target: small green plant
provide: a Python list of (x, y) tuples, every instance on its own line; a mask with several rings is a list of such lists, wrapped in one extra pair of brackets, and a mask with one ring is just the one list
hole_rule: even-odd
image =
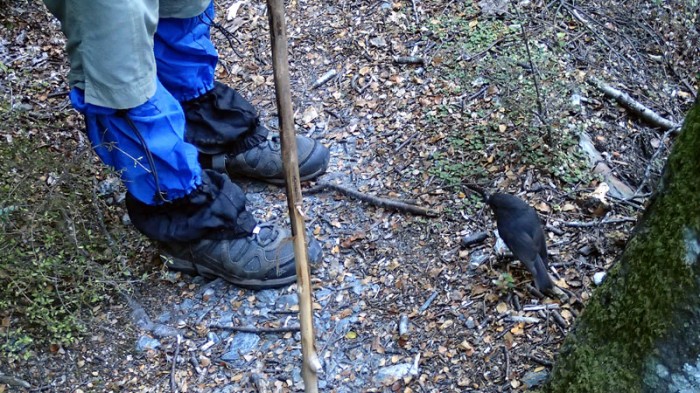
[[(0, 321), (0, 350), (19, 360), (30, 356), (32, 344), (71, 344), (84, 333), (94, 305), (102, 301), (116, 289), (121, 289), (128, 268), (112, 261), (129, 257), (126, 239), (139, 239), (136, 235), (125, 236), (117, 206), (109, 206), (93, 193), (96, 170), (89, 153), (67, 160), (64, 154), (39, 147), (37, 141), (24, 137), (20, 132), (10, 142), (0, 144), (0, 224)], [(3, 124), (10, 124), (15, 127), (28, 121), (15, 112), (0, 112)], [(33, 127), (52, 127), (55, 125), (33, 124)], [(75, 146), (63, 146), (63, 148), (75, 151)]]
[(498, 287), (501, 292), (507, 292), (515, 287), (515, 281), (510, 273), (501, 273), (498, 279), (494, 280), (494, 284)]

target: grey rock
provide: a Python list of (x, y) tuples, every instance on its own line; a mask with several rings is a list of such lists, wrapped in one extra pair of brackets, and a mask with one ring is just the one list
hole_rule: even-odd
[(231, 323), (233, 319), (234, 313), (232, 312), (223, 312), (220, 316), (219, 315), (218, 324), (225, 325)]
[(136, 346), (137, 351), (143, 352), (148, 350), (152, 350), (158, 348), (161, 344), (159, 340), (146, 336), (141, 336), (138, 340)]
[(593, 276), (593, 281), (596, 286), (597, 286), (601, 285), (604, 280), (606, 276), (606, 273), (604, 272), (596, 272)]
[(210, 301), (215, 300), (215, 298), (216, 290), (210, 287), (203, 291), (202, 296), (202, 300), (207, 302)]
[(133, 311), (131, 315), (134, 322), (140, 329), (145, 330), (151, 330), (153, 326), (152, 322), (145, 311), (141, 306), (134, 302), (132, 302)]
[(203, 285), (203, 284), (207, 283), (208, 280), (205, 278), (201, 276), (196, 276), (192, 278), (192, 283), (199, 285)]
[(362, 295), (364, 292), (365, 286), (359, 281), (357, 281), (353, 284), (352, 289), (353, 293), (356, 295)]
[(292, 371), (292, 380), (294, 385), (297, 385), (303, 383), (303, 379), (301, 374), (301, 370), (299, 367), (295, 367)]
[(256, 297), (257, 301), (261, 303), (266, 305), (270, 305), (275, 304), (279, 296), (278, 290), (266, 289), (268, 290), (263, 290), (256, 293)]
[(667, 379), (668, 378), (670, 374), (668, 368), (661, 364), (657, 364), (656, 366), (656, 370), (657, 376), (663, 379)]
[(480, 251), (476, 251), (473, 253), (471, 253), (469, 262), (469, 266), (472, 270), (477, 268), (485, 262), (488, 258), (485, 254)]
[(469, 316), (465, 323), (465, 326), (470, 329), (472, 329), (476, 328), (476, 324), (473, 318)]
[(180, 310), (188, 312), (189, 311), (193, 308), (195, 304), (193, 300), (191, 299), (184, 299), (180, 305), (178, 305), (178, 307)]
[(525, 373), (521, 379), (527, 389), (533, 388), (542, 384), (548, 379), (549, 373), (546, 369), (541, 371), (533, 372), (529, 372)]
[(284, 295), (279, 297), (276, 302), (277, 309), (287, 309), (294, 305), (298, 305), (298, 296), (295, 294), (287, 294), (289, 295)]
[(166, 323), (170, 321), (172, 317), (172, 314), (168, 311), (165, 312), (161, 314), (157, 317), (157, 321), (160, 323)]
[(387, 386), (392, 384), (396, 381), (406, 376), (411, 375), (417, 375), (418, 371), (412, 363), (401, 363), (403, 364), (398, 364), (381, 368), (377, 372), (373, 377), (374, 382), (380, 385)]
[(108, 178), (98, 183), (96, 192), (98, 196), (105, 196), (114, 193), (118, 191), (120, 182), (119, 179), (113, 178)]
[(213, 332), (209, 332), (207, 335), (208, 340), (213, 342), (216, 344), (218, 344), (221, 340), (219, 336), (215, 333)]
[(257, 345), (260, 341), (260, 337), (258, 335), (250, 333), (237, 333), (231, 342), (228, 352), (222, 355), (221, 359), (226, 361), (237, 360), (241, 357), (240, 356), (248, 353), (255, 349)]
[(180, 334), (179, 330), (170, 326), (163, 324), (155, 324), (152, 330), (152, 334), (156, 337), (160, 338), (169, 337), (174, 337)]

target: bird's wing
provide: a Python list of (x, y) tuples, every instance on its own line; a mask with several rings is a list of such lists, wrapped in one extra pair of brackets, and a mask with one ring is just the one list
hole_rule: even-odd
[(511, 231), (503, 231), (499, 229), (499, 234), (512, 253), (514, 254), (516, 258), (525, 263), (532, 263), (538, 255), (538, 245), (530, 235), (521, 231), (514, 233)]

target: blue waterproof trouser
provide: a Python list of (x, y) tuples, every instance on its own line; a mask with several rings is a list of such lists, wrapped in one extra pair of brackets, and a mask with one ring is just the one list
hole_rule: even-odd
[[(159, 0), (144, 0), (44, 0), (48, 7), (59, 19), (67, 39), (67, 50), (71, 64), (69, 79), (71, 90), (70, 98), (75, 108), (85, 115), (87, 134), (99, 157), (119, 172), (128, 191), (127, 206), (135, 226), (150, 238), (161, 241), (193, 241), (203, 238), (239, 236), (250, 233), (255, 225), (254, 219), (245, 209), (245, 194), (225, 176), (202, 171), (198, 159), (198, 148), (186, 140), (186, 117), (181, 106), (185, 101), (221, 104), (225, 101), (238, 105), (234, 100), (222, 100), (214, 87), (214, 71), (218, 58), (209, 34), (214, 11), (210, 0)], [(210, 122), (199, 121), (192, 141), (223, 140), (225, 150), (258, 142), (265, 136), (257, 131), (257, 115), (242, 121), (236, 108), (233, 126), (223, 131), (209, 127)], [(218, 119), (216, 112), (210, 117)]]
[(217, 54), (209, 35), (210, 23), (214, 16), (212, 2), (201, 14), (188, 18), (158, 18), (153, 8), (158, 9), (158, 2), (127, 0), (122, 2), (69, 0), (64, 2), (47, 1), (47, 5), (61, 19), (62, 27), (68, 38), (67, 47), (72, 67), (70, 80), (72, 89), (70, 97), (75, 108), (85, 115), (88, 136), (100, 158), (107, 164), (119, 171), (130, 194), (142, 203), (155, 205), (185, 196), (194, 190), (201, 182), (201, 169), (197, 159), (197, 148), (184, 140), (185, 119), (180, 103), (200, 96), (213, 88)]

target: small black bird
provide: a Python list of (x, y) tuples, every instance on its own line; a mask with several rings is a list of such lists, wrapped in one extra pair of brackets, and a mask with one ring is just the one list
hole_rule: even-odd
[(550, 292), (554, 285), (548, 273), (547, 249), (543, 230), (538, 215), (532, 207), (517, 197), (502, 193), (494, 193), (486, 198), (488, 203), (495, 213), (498, 231), (500, 236), (517, 259), (521, 261), (534, 276), (535, 287), (542, 292)]

